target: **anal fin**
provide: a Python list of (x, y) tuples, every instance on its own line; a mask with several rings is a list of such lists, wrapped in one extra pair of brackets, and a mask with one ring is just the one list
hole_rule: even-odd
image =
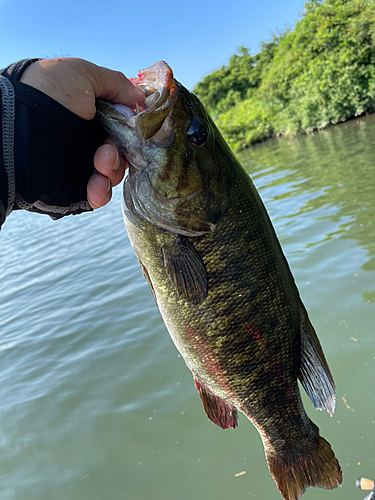
[(201, 398), (206, 415), (213, 423), (224, 429), (232, 428), (235, 429), (238, 424), (238, 414), (235, 407), (227, 403), (219, 397), (215, 395), (203, 385), (194, 379), (195, 386)]
[(308, 317), (306, 310), (302, 310), (301, 327), (301, 363), (299, 377), (298, 377), (303, 387), (310, 399), (314, 407), (319, 410), (325, 410), (332, 416), (334, 412), (336, 396), (335, 395), (335, 385), (321, 346), (315, 331)]

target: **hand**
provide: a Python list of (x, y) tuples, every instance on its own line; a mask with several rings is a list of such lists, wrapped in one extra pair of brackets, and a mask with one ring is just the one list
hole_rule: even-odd
[[(96, 114), (95, 98), (102, 98), (113, 103), (119, 103), (134, 107), (135, 103), (142, 104), (144, 100), (144, 94), (132, 84), (122, 73), (97, 66), (85, 60), (74, 58), (58, 58), (38, 61), (29, 66), (22, 75), (21, 81), (43, 92), (83, 119), (91, 120)], [(96, 209), (108, 203), (112, 195), (112, 187), (120, 183), (123, 178), (127, 162), (120, 154), (114, 142), (108, 138), (102, 146), (98, 148), (94, 158), (94, 165), (97, 172), (90, 177), (87, 187), (87, 199), (92, 208)]]

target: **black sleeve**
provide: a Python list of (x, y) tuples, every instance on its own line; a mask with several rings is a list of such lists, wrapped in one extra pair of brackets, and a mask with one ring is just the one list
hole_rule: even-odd
[(98, 120), (85, 120), (77, 116), (45, 94), (19, 81), (20, 77), (27, 66), (36, 60), (24, 60), (0, 71), (1, 107), (0, 117), (2, 137), (0, 144), (0, 198), (3, 204), (3, 211), (0, 205), (0, 226), (1, 224), (1, 211), (7, 215), (14, 209), (24, 209), (35, 212), (48, 214), (55, 219), (71, 214), (92, 210), (87, 201), (86, 192), (88, 179), (94, 171), (93, 158), (96, 150), (102, 143), (106, 135)]

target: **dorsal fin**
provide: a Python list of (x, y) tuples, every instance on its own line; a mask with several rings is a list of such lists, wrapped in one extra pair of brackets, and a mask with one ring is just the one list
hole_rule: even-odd
[(163, 252), (165, 267), (171, 282), (174, 286), (180, 296), (194, 305), (200, 304), (206, 297), (208, 293), (208, 275), (204, 264), (200, 256), (194, 247), (185, 236), (176, 236), (168, 246), (163, 246)]
[(298, 377), (303, 387), (310, 399), (314, 407), (319, 410), (326, 410), (332, 417), (335, 407), (335, 385), (321, 346), (315, 331), (308, 317), (306, 310), (303, 308), (301, 316), (301, 363), (299, 377)]

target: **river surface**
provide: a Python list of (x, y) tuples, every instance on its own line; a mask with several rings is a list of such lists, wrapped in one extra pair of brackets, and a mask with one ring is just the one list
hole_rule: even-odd
[[(281, 499), (267, 468), (260, 438), (253, 425), (241, 414), (238, 429), (223, 431), (207, 420), (190, 374), (171, 341), (129, 243), (122, 220), (119, 187), (110, 205), (92, 214), (86, 214), (53, 222), (48, 217), (20, 212), (12, 213), (1, 231), (0, 262), (0, 500), (213, 500), (233, 498)], [(344, 485), (333, 492), (309, 488), (302, 499), (362, 500), (366, 494), (355, 489), (355, 477), (375, 477), (375, 115), (346, 123), (307, 136), (269, 141), (251, 148), (239, 158), (259, 190), (275, 226), (305, 304), (322, 343), (337, 386), (337, 400), (335, 416), (315, 411), (306, 396), (302, 396), (308, 413), (332, 445), (344, 472)]]

